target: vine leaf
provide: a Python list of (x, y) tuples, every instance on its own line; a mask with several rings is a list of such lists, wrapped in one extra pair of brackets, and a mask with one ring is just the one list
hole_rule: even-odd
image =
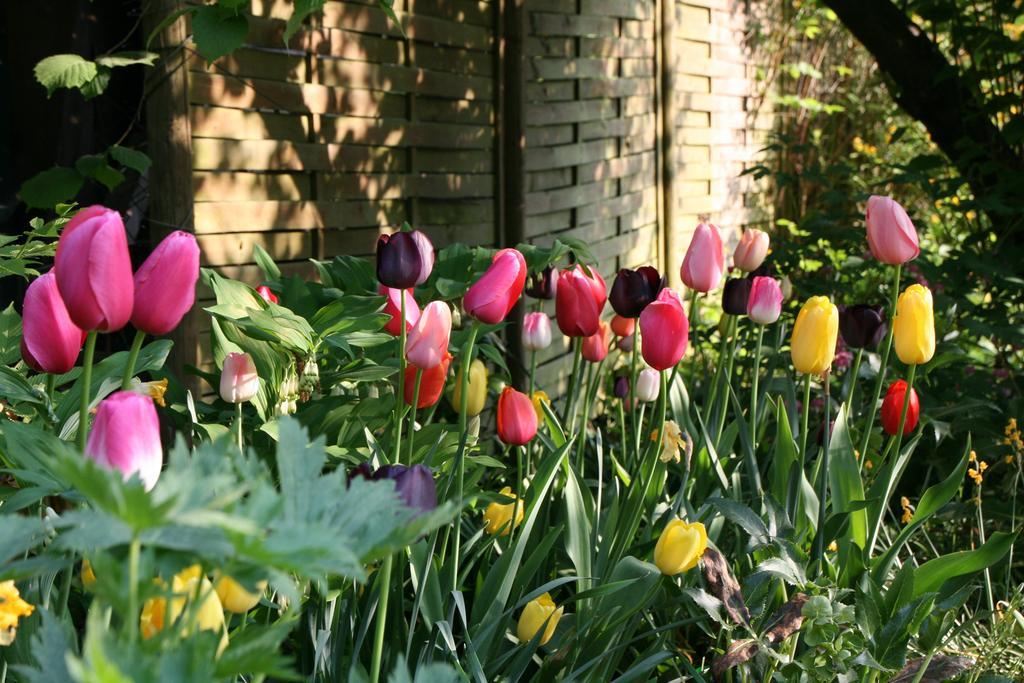
[(198, 8), (192, 19), (193, 36), (199, 53), (207, 62), (212, 62), (230, 53), (244, 44), (248, 31), (248, 22), (244, 16), (225, 11), (216, 5), (205, 5)]
[(79, 89), (85, 86), (96, 78), (98, 71), (97, 64), (78, 55), (72, 54), (57, 54), (45, 58), (36, 64), (34, 71), (37, 81), (47, 89), (48, 98), (59, 88)]

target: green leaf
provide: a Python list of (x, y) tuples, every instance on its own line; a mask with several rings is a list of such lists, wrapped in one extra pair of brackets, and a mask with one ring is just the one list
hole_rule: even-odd
[(307, 16), (322, 9), (326, 0), (295, 0), (291, 16), (288, 18), (283, 36), (284, 42), (287, 44), (296, 33)]
[(270, 280), (276, 280), (281, 278), (281, 271), (271, 256), (258, 244), (254, 244), (253, 249), (253, 257), (263, 274), (265, 279)]
[(863, 508), (864, 492), (863, 485), (847, 423), (847, 407), (844, 403), (837, 415), (829, 447), (830, 460), (829, 485), (832, 495), (833, 511), (839, 513), (849, 513), (849, 524), (839, 540), (840, 554), (840, 566), (848, 566), (846, 558), (852, 551), (851, 544), (857, 547), (859, 552), (867, 545), (867, 511)]
[(406, 36), (401, 22), (397, 16), (393, 8), (394, 0), (378, 0), (378, 3), (381, 9), (388, 17), (394, 25), (401, 33), (404, 38)]
[(78, 55), (72, 54), (57, 54), (45, 58), (36, 64), (34, 71), (37, 81), (47, 89), (48, 96), (52, 96), (53, 92), (60, 88), (79, 89), (91, 82), (97, 75), (97, 64)]
[(248, 34), (248, 23), (245, 16), (226, 13), (215, 5), (205, 5), (197, 8), (192, 20), (193, 35), (199, 54), (210, 63), (242, 47)]
[(582, 578), (581, 589), (586, 590), (589, 586), (589, 579), (592, 575), (592, 557), (591, 540), (592, 536), (591, 521), (588, 516), (580, 482), (574, 468), (566, 461), (562, 464), (566, 475), (564, 492), (566, 509), (567, 534), (565, 548), (576, 570), (576, 575)]
[(751, 544), (755, 547), (771, 544), (771, 534), (761, 518), (754, 513), (749, 507), (735, 501), (718, 497), (711, 497), (704, 502), (716, 509), (732, 522), (744, 529), (750, 537)]
[(1019, 532), (995, 532), (983, 546), (971, 551), (962, 551), (939, 557), (923, 564), (917, 569), (914, 595), (919, 596), (929, 592), (936, 591), (949, 579), (979, 572), (995, 564), (1010, 550)]
[(144, 172), (150, 167), (152, 162), (149, 156), (141, 151), (117, 145), (113, 145), (108, 150), (108, 154), (113, 160), (128, 168), (140, 173)]
[(29, 383), (24, 377), (14, 370), (5, 366), (0, 366), (0, 397), (11, 403), (19, 403), (24, 402), (38, 404), (43, 404), (47, 401), (44, 393)]
[(19, 191), (19, 196), (30, 208), (51, 209), (58, 203), (73, 199), (79, 192), (85, 179), (79, 172), (74, 169), (63, 167), (55, 167), (39, 173), (23, 183)]
[(99, 57), (95, 60), (97, 64), (110, 68), (120, 67), (138, 64), (143, 64), (147, 66), (152, 66), (159, 57), (158, 53), (146, 51), (123, 51)]
[(787, 499), (790, 486), (789, 475), (792, 469), (792, 465), (798, 461), (797, 447), (791, 431), (790, 424), (784, 401), (780, 397), (776, 405), (776, 433), (774, 454), (772, 464), (770, 469), (772, 478), (771, 491), (776, 500), (785, 503)]
[(97, 180), (106, 186), (108, 190), (112, 190), (124, 181), (124, 175), (119, 171), (111, 167), (107, 162), (106, 155), (87, 155), (80, 158), (76, 161), (76, 170), (84, 176), (90, 178)]
[(0, 312), (0, 365), (13, 365), (20, 357), (20, 343), (22, 335), (22, 321), (14, 309), (13, 304), (9, 304), (7, 308)]

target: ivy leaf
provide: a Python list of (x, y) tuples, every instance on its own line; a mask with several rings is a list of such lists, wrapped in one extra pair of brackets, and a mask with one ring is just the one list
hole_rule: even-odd
[(123, 166), (143, 174), (150, 167), (152, 162), (149, 156), (141, 151), (125, 147), (119, 145), (115, 145), (109, 148), (108, 153), (111, 158)]
[(59, 88), (79, 89), (91, 82), (97, 75), (97, 64), (78, 55), (70, 54), (59, 54), (47, 57), (36, 64), (34, 71), (37, 81), (47, 89), (48, 98)]
[(74, 198), (80, 190), (85, 180), (81, 174), (74, 169), (63, 167), (55, 167), (35, 175), (24, 183), (19, 190), (19, 197), (31, 208), (49, 209), (60, 202)]
[(145, 51), (125, 51), (103, 56), (96, 58), (95, 62), (99, 65), (111, 68), (141, 64), (151, 67), (159, 56), (157, 53)]
[(248, 33), (248, 23), (244, 16), (224, 13), (217, 5), (207, 5), (198, 8), (192, 20), (193, 35), (199, 54), (210, 63), (242, 46)]

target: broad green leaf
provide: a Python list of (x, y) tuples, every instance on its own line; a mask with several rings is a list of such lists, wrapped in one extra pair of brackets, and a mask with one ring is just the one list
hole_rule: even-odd
[(205, 5), (197, 8), (192, 19), (193, 35), (199, 54), (210, 63), (242, 47), (248, 34), (248, 22), (244, 16), (226, 12), (216, 5)]
[(253, 244), (253, 257), (263, 274), (265, 279), (270, 280), (276, 280), (281, 278), (281, 272), (274, 260), (266, 251), (263, 247), (258, 244)]
[(773, 495), (779, 502), (786, 502), (790, 486), (789, 477), (793, 464), (798, 462), (797, 446), (793, 437), (784, 401), (780, 398), (776, 404), (776, 433), (774, 454), (770, 469), (772, 478), (771, 489)]
[(575, 470), (567, 460), (562, 464), (566, 479), (564, 492), (566, 509), (566, 550), (576, 570), (577, 576), (582, 577), (581, 589), (586, 590), (589, 586), (589, 577), (593, 576), (592, 571), (591, 524), (581, 489), (581, 484)]
[(60, 202), (73, 199), (81, 189), (85, 179), (79, 172), (72, 168), (60, 167), (55, 167), (39, 173), (23, 183), (19, 191), (19, 197), (31, 208), (50, 209)]
[(64, 88), (74, 89), (83, 87), (95, 78), (97, 74), (97, 64), (78, 55), (72, 54), (57, 54), (45, 58), (36, 64), (34, 71), (37, 81), (47, 89), (48, 96), (52, 95), (57, 89)]
[(128, 168), (140, 173), (144, 172), (151, 166), (152, 162), (149, 156), (145, 153), (138, 150), (117, 145), (113, 145), (108, 150), (109, 156), (115, 161)]
[(18, 403), (25, 402), (37, 404), (45, 404), (46, 398), (44, 393), (32, 385), (20, 374), (14, 370), (5, 366), (0, 366), (0, 398), (11, 403)]
[(971, 551), (961, 551), (942, 556), (923, 564), (917, 569), (914, 593), (916, 597), (937, 590), (949, 579), (979, 572), (993, 565), (1005, 556), (1012, 546), (1018, 534), (1014, 532), (995, 532), (983, 546)]
[[(829, 446), (830, 463), (829, 478), (829, 485), (832, 496), (833, 511), (839, 513), (849, 513), (849, 522), (839, 541), (841, 566), (847, 566), (846, 558), (851, 552), (861, 552), (867, 543), (867, 512), (863, 507), (864, 489), (848, 428), (846, 404), (839, 409)], [(851, 548), (851, 544), (857, 547), (856, 551)]]

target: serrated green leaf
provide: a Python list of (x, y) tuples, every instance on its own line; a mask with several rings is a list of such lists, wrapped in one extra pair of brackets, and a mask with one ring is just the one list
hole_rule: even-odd
[(50, 209), (60, 202), (73, 199), (81, 189), (85, 179), (79, 172), (74, 169), (63, 167), (55, 167), (39, 173), (23, 183), (19, 191), (19, 197), (31, 208)]
[(151, 166), (152, 162), (149, 156), (142, 151), (117, 145), (113, 145), (108, 150), (109, 156), (115, 161), (128, 168), (140, 173), (144, 172)]
[(45, 58), (36, 64), (34, 72), (37, 81), (47, 89), (48, 96), (52, 95), (57, 89), (64, 88), (74, 89), (83, 87), (95, 78), (97, 74), (97, 67), (96, 63), (74, 54), (57, 54)]

